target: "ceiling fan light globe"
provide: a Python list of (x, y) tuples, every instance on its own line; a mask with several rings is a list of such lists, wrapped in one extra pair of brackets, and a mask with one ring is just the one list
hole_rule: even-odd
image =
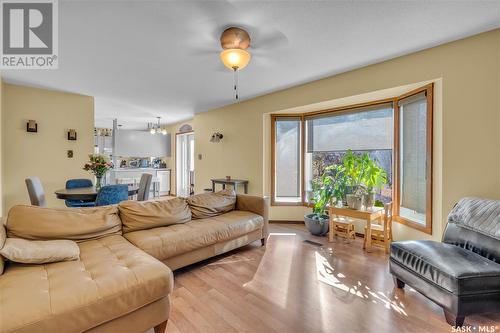
[(150, 134), (155, 134), (156, 132), (154, 128), (151, 128), (150, 130)]
[(240, 70), (247, 66), (251, 58), (250, 53), (244, 50), (240, 49), (226, 49), (220, 53), (220, 58), (224, 65), (228, 68), (232, 70), (236, 69)]
[(166, 135), (167, 134), (167, 130), (166, 129), (162, 129), (161, 132), (162, 135)]

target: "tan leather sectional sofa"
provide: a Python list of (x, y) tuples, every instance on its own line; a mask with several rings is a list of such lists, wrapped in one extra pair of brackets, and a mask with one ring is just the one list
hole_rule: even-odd
[[(0, 332), (145, 332), (153, 326), (158, 333), (165, 327), (170, 307), (169, 296), (173, 289), (173, 270), (234, 249), (260, 239), (263, 245), (267, 235), (268, 203), (266, 198), (244, 195), (237, 195), (235, 203), (230, 197), (204, 194), (189, 200), (176, 198), (171, 200), (141, 203), (128, 201), (116, 206), (75, 209), (56, 209), (27, 206), (16, 206), (11, 209), (5, 224), (7, 237), (37, 240), (67, 239), (76, 241), (80, 250), (80, 259), (75, 261), (65, 261), (46, 264), (21, 264), (5, 261), (4, 273), (0, 276)], [(0, 232), (0, 250), (5, 240), (5, 232)]]

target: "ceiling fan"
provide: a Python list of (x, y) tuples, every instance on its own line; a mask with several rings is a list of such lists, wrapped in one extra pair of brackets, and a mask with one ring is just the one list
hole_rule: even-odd
[[(203, 47), (197, 50), (198, 55), (206, 55), (216, 58), (218, 53), (223, 65), (234, 72), (234, 85), (235, 99), (239, 100), (238, 83), (238, 72), (247, 66), (251, 60), (251, 65), (265, 66), (273, 63), (272, 50), (288, 45), (288, 38), (281, 32), (273, 28), (272, 22), (267, 22), (258, 12), (250, 10), (244, 2), (216, 1), (212, 2), (201, 3), (199, 8), (207, 19), (198, 22), (198, 27), (202, 26), (205, 33), (196, 35), (203, 39)], [(241, 23), (220, 26), (218, 22), (224, 21), (234, 22), (235, 17), (240, 19)]]

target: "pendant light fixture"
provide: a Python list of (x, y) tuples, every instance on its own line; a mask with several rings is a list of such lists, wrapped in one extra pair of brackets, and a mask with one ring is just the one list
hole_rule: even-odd
[(160, 123), (161, 117), (156, 117), (157, 119), (157, 124), (152, 123), (148, 123), (148, 128), (150, 132), (152, 135), (157, 134), (167, 135), (167, 131), (166, 128), (162, 127)]
[(250, 36), (245, 30), (235, 27), (231, 27), (223, 31), (220, 40), (221, 46), (224, 50), (220, 53), (220, 58), (225, 66), (234, 71), (234, 83), (235, 99), (239, 100), (238, 89), (238, 71), (246, 67), (251, 59), (250, 53), (246, 50), (250, 45)]

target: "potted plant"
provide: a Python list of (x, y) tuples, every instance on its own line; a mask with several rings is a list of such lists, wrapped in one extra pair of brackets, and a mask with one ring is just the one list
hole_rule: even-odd
[(346, 188), (346, 202), (349, 207), (355, 209), (361, 209), (360, 205), (363, 204), (367, 207), (373, 207), (375, 200), (375, 189), (381, 189), (387, 182), (387, 175), (384, 169), (380, 167), (376, 161), (370, 157), (368, 153), (365, 153), (361, 155), (356, 155), (352, 150), (348, 150), (343, 159), (343, 164), (347, 176), (348, 184)]
[(328, 224), (329, 218), (326, 214), (326, 208), (330, 201), (333, 195), (332, 180), (328, 170), (324, 172), (318, 179), (313, 179), (311, 182), (312, 191), (309, 199), (313, 206), (313, 213), (304, 215), (304, 221), (307, 228), (311, 234), (320, 236), (325, 235), (328, 231)]
[(380, 190), (387, 182), (387, 174), (385, 170), (381, 167), (378, 164), (374, 159), (370, 158), (368, 154), (366, 153), (361, 156), (363, 168), (362, 182), (366, 187), (366, 193), (363, 194), (364, 199), (363, 199), (365, 207), (370, 208), (374, 206), (375, 200), (375, 191), (376, 189)]
[[(342, 166), (343, 166), (347, 181), (345, 191), (345, 195), (353, 194), (356, 190), (360, 183), (360, 179), (359, 175), (360, 169), (359, 162), (360, 164), (359, 158), (353, 151), (349, 149), (342, 159)], [(347, 198), (345, 196), (344, 201), (347, 202)]]
[(343, 165), (331, 165), (326, 167), (323, 174), (318, 179), (314, 179), (311, 183), (312, 187), (312, 194), (309, 201), (313, 204), (313, 213), (304, 215), (305, 224), (312, 235), (325, 235), (328, 231), (328, 224), (329, 218), (327, 214), (326, 215), (327, 206), (336, 204), (335, 201), (340, 200), (344, 197), (347, 180)]
[(96, 190), (100, 189), (102, 185), (102, 180), (105, 175), (107, 171), (113, 168), (113, 164), (109, 160), (108, 156), (101, 154), (89, 154), (89, 162), (86, 163), (83, 168), (85, 171), (89, 171), (95, 175), (96, 179)]

